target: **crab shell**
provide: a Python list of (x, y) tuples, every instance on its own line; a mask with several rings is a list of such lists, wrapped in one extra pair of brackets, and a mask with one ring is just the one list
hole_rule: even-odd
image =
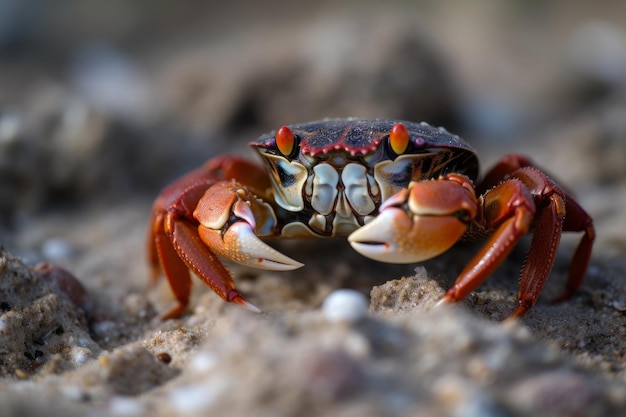
[[(404, 189), (413, 181), (438, 178), (449, 173), (463, 174), (471, 179), (476, 179), (479, 168), (478, 161), (474, 151), (465, 141), (441, 128), (435, 128), (426, 123), (378, 119), (374, 120), (352, 119), (331, 119), (288, 126), (296, 141), (287, 153), (281, 152), (277, 139), (280, 135), (275, 131), (266, 134), (250, 144), (259, 153), (269, 169), (275, 203), (287, 212), (281, 215), (285, 224), (280, 235), (286, 237), (347, 235), (370, 221), (375, 217), (382, 202)], [(399, 124), (405, 127), (409, 139), (399, 152), (390, 142), (390, 131)]]

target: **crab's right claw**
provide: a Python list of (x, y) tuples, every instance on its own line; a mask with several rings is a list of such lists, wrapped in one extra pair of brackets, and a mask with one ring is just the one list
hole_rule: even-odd
[(193, 214), (200, 223), (198, 233), (203, 242), (215, 253), (228, 259), (241, 264), (257, 268), (282, 271), (300, 268), (303, 264), (292, 259), (274, 249), (259, 239), (256, 234), (257, 222), (253, 210), (257, 211), (257, 217), (265, 223), (273, 223), (273, 213), (265, 206), (244, 190), (227, 183), (217, 183), (209, 189), (211, 198), (201, 200)]
[(373, 220), (350, 235), (348, 239), (353, 248), (363, 255), (378, 261), (393, 263), (415, 263), (434, 257), (445, 251), (458, 241), (476, 215), (477, 205), (472, 185), (469, 179), (462, 175), (450, 174), (436, 180), (412, 182), (407, 189), (402, 190), (388, 199), (381, 205), (378, 216)]

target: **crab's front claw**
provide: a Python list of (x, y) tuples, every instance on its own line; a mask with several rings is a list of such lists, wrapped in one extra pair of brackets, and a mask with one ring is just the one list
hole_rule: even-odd
[(263, 269), (282, 271), (292, 270), (302, 267), (303, 264), (288, 257), (266, 244), (257, 237), (254, 232), (254, 226), (244, 221), (238, 221), (231, 225), (222, 236), (221, 230), (214, 230), (200, 225), (199, 234), (202, 240), (216, 253), (226, 258), (243, 265)]
[(471, 182), (465, 175), (449, 174), (438, 179), (411, 183), (407, 189), (402, 190), (388, 199), (381, 205), (378, 216), (373, 220), (350, 235), (348, 239), (354, 249), (363, 255), (378, 261), (393, 263), (414, 263), (429, 259), (445, 251), (458, 241), (476, 215), (477, 203)]
[(207, 194), (211, 197), (201, 200), (194, 212), (194, 216), (200, 223), (198, 230), (199, 235), (203, 242), (215, 253), (235, 262), (251, 267), (282, 271), (300, 268), (303, 264), (292, 259), (274, 249), (266, 244), (257, 237), (257, 220), (263, 223), (261, 230), (271, 228), (275, 221), (272, 210), (243, 189), (237, 187), (231, 183), (217, 183), (208, 190)]

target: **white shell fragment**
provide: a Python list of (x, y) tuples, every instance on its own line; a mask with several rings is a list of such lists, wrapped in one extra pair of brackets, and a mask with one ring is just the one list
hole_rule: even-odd
[(322, 311), (324, 315), (329, 321), (338, 322), (355, 322), (366, 316), (368, 312), (368, 301), (364, 295), (354, 290), (346, 289), (340, 289), (333, 292), (327, 296), (322, 305)]

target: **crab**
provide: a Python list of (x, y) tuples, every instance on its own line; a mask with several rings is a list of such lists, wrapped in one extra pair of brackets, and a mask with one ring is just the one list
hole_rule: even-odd
[(460, 240), (488, 239), (460, 274), (440, 303), (460, 301), (486, 280), (505, 259), (523, 235), (534, 231), (520, 277), (517, 304), (510, 317), (521, 317), (534, 305), (552, 268), (562, 232), (582, 232), (582, 237), (574, 253), (565, 290), (557, 300), (569, 299), (580, 286), (589, 264), (595, 233), (592, 219), (571, 195), (521, 154), (504, 156), (478, 183), (479, 164), (474, 150), (458, 136), (425, 123), (377, 119), (331, 119), (282, 127), (250, 143), (264, 162), (263, 166), (237, 156), (215, 157), (165, 188), (154, 202), (148, 236), (148, 251), (153, 283), (164, 273), (178, 303), (161, 317), (166, 319), (179, 317), (188, 307), (191, 287), (190, 270), (224, 300), (257, 312), (261, 311), (239, 293), (221, 258), (252, 267), (274, 270), (291, 270), (304, 266), (267, 245), (260, 239), (273, 237), (288, 238), (347, 236), (352, 247), (367, 258), (390, 263), (417, 263), (441, 254)]

